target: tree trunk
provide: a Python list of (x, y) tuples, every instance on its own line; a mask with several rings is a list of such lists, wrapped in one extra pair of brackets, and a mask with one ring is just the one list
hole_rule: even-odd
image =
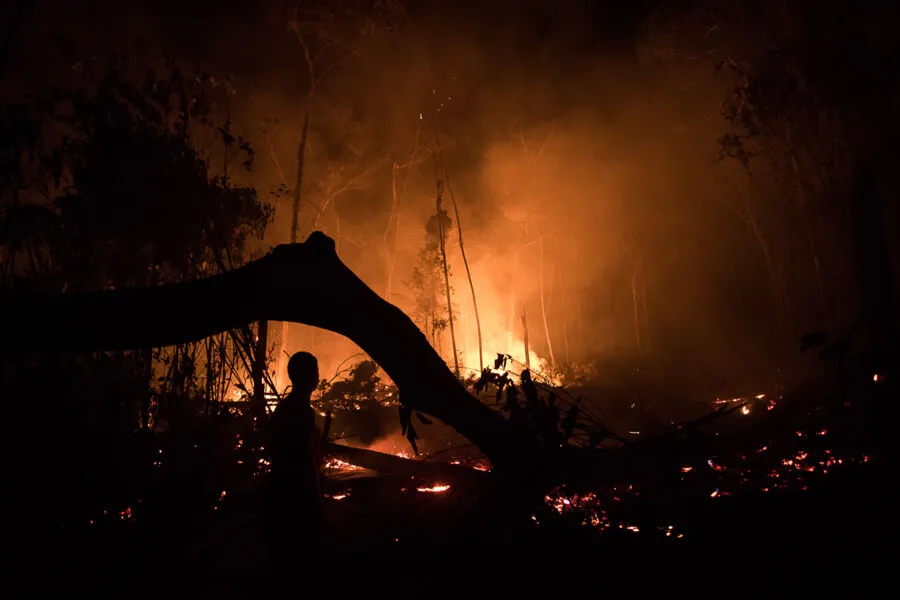
[(566, 303), (566, 291), (562, 284), (561, 286), (562, 302), (563, 333), (564, 345), (564, 359), (568, 365), (570, 362), (570, 357), (568, 333), (567, 329), (568, 315)]
[(641, 286), (641, 296), (640, 303), (642, 318), (643, 342), (645, 350), (650, 351), (652, 344), (649, 325), (649, 315), (647, 305), (647, 285), (646, 278), (643, 278)]
[(521, 315), (521, 319), (523, 328), (523, 338), (525, 358), (525, 362), (526, 368), (531, 369), (530, 354), (529, 342), (528, 335), (528, 330), (526, 312), (524, 304)]
[(637, 269), (635, 268), (632, 273), (631, 284), (635, 337), (636, 346), (639, 351), (642, 347), (641, 336), (641, 331), (639, 315), (639, 304), (637, 290)]
[(543, 237), (540, 237), (540, 244), (539, 286), (540, 296), (540, 302), (543, 325), (546, 339), (551, 366), (555, 366), (556, 363), (551, 340), (546, 312), (544, 294), (544, 244)]
[(443, 420), (480, 448), (501, 471), (531, 464), (538, 455), (533, 440), (513, 431), (505, 419), (470, 395), (427, 341), (424, 335), (401, 310), (379, 297), (336, 256), (333, 240), (316, 231), (305, 243), (279, 246), (266, 256), (243, 267), (205, 279), (150, 288), (56, 295), (10, 292), (0, 292), (0, 350), (11, 352), (36, 351), (92, 351), (170, 345), (198, 339), (263, 319), (297, 322), (336, 332), (350, 338), (376, 361), (400, 389), (400, 400), (407, 406)]
[(443, 169), (448, 191), (454, 208), (457, 224), (458, 238), (460, 246), (460, 250), (467, 276), (472, 298), (473, 308), (476, 323), (478, 340), (479, 356), (479, 371), (484, 370), (482, 333), (475, 289), (464, 246), (464, 241), (460, 216), (457, 204), (450, 183), (446, 167), (445, 165)]
[(484, 477), (485, 473), (471, 468), (458, 465), (420, 460), (412, 460), (370, 450), (347, 446), (335, 443), (326, 443), (323, 450), (329, 455), (357, 466), (375, 470), (382, 474), (422, 478), (435, 478), (445, 483), (452, 481)]
[(297, 151), (297, 173), (293, 195), (292, 214), (290, 240), (291, 243), (297, 243), (298, 238), (299, 218), (301, 199), (301, 194), (304, 170), (305, 158), (305, 153), (308, 137), (308, 132), (311, 115), (311, 98), (308, 103)]
[(266, 354), (268, 333), (268, 321), (263, 319), (258, 322), (255, 350), (253, 354), (252, 377), (253, 388), (252, 405), (252, 412), (257, 416), (264, 416), (266, 408), (265, 391), (265, 377), (267, 358)]
[[(453, 316), (451, 291), (449, 281), (449, 273), (447, 261), (445, 238), (445, 231), (442, 219), (439, 219), (439, 225), (440, 247), (445, 285), (448, 321), (451, 337), (451, 350), (453, 355), (454, 371), (457, 379), (460, 375), (459, 360), (457, 350), (454, 321)], [(441, 205), (441, 190), (439, 189), (437, 197), (437, 214), (440, 216), (442, 210)]]
[(214, 337), (210, 336), (205, 339), (206, 349), (206, 356), (205, 395), (205, 404), (204, 411), (207, 416), (209, 416), (212, 404), (214, 391), (214, 384), (215, 370), (213, 361)]
[[(308, 133), (311, 116), (312, 102), (312, 92), (307, 99), (307, 107), (297, 151), (297, 171), (292, 198), (292, 210), (290, 236), (290, 243), (295, 244), (298, 240), (299, 217), (302, 194), (302, 189), (305, 161), (305, 152), (308, 142)], [(286, 372), (286, 363), (282, 358), (286, 349), (288, 334), (288, 323), (282, 323), (281, 352), (278, 353), (278, 372)]]
[[(392, 207), (388, 226), (385, 231), (383, 243), (387, 257), (387, 278), (385, 295), (385, 299), (391, 300), (393, 293), (393, 279), (396, 266), (397, 256), (397, 247), (399, 239), (399, 203), (397, 187), (397, 177), (398, 165), (395, 160), (392, 164), (392, 180), (391, 184), (392, 196)], [(393, 248), (388, 248), (388, 240), (391, 222), (393, 222), (394, 228)]]

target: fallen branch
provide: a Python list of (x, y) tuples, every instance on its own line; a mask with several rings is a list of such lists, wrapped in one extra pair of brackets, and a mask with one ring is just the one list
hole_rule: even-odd
[(402, 404), (444, 421), (480, 448), (501, 473), (505, 470), (528, 471), (538, 454), (534, 441), (514, 431), (505, 419), (470, 395), (406, 314), (377, 295), (338, 258), (333, 239), (315, 231), (305, 243), (278, 246), (266, 256), (243, 267), (197, 281), (139, 289), (127, 289), (89, 293), (41, 294), (14, 291), (0, 293), (0, 352), (94, 351), (166, 346), (196, 340), (259, 320), (292, 321), (336, 332), (350, 338), (375, 360), (398, 386)]
[(435, 479), (452, 481), (468, 478), (487, 477), (488, 473), (457, 465), (435, 462), (427, 462), (408, 459), (389, 454), (332, 443), (325, 445), (324, 453), (354, 465), (375, 470), (382, 474), (427, 479)]

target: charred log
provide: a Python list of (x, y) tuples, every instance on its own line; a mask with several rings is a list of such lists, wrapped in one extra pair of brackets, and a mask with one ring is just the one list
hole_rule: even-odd
[(374, 470), (384, 474), (407, 477), (430, 478), (452, 481), (485, 477), (488, 473), (462, 466), (437, 462), (428, 462), (408, 459), (384, 453), (332, 443), (328, 443), (325, 447), (325, 452), (329, 455), (354, 465)]

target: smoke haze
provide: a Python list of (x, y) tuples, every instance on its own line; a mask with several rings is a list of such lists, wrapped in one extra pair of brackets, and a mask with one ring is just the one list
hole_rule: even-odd
[[(731, 81), (700, 66), (675, 74), (647, 59), (640, 35), (644, 7), (617, 11), (592, 2), (568, 3), (563, 11), (544, 6), (523, 13), (519, 3), (413, 3), (392, 32), (374, 34), (321, 81), (313, 102), (300, 220), (301, 239), (317, 227), (337, 240), (341, 258), (374, 289), (413, 314), (412, 270), (426, 238), (425, 223), (434, 212), (437, 179), (445, 184), (443, 204), (455, 222), (447, 243), (457, 316), (457, 341), (465, 367), (477, 369), (477, 332), (449, 191), (458, 203), (465, 244), (479, 306), (487, 361), (500, 351), (524, 361), (522, 313), (527, 315), (529, 343), (538, 361), (593, 363), (598, 368), (652, 354), (717, 383), (734, 383), (770, 370), (781, 339), (767, 324), (776, 318), (759, 249), (735, 211), (733, 197), (747, 183), (737, 169), (716, 162), (718, 138), (724, 129), (719, 107)], [(211, 2), (63, 3), (44, 0), (30, 6), (4, 88), (9, 97), (48, 81), (78, 81), (71, 63), (133, 46), (137, 73), (168, 51), (187, 69), (204, 70), (223, 78), (233, 74), (235, 93), (229, 110), (236, 129), (249, 138), (258, 152), (253, 171), (235, 176), (265, 194), (281, 185), (293, 187), (308, 84), (302, 50), (287, 24), (290, 4), (272, 1), (223, 6)], [(320, 356), (324, 375), (357, 349), (337, 336), (291, 325), (287, 351), (310, 348)], [(283, 196), (261, 250), (290, 239), (291, 201)], [(441, 351), (449, 359), (449, 338), (441, 335)], [(438, 166), (438, 157), (447, 168), (448, 180)]]

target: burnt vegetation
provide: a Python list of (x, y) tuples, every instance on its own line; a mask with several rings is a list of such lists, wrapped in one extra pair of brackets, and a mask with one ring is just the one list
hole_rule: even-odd
[[(206, 74), (163, 52), (120, 51), (80, 55), (65, 35), (54, 37), (64, 69), (51, 84), (27, 78), (11, 57), (29, 47), (21, 34), (39, 14), (17, 7), (0, 48), (0, 354), (14, 518), (23, 522), (20, 560), (139, 574), (161, 560), (177, 569), (268, 574), (270, 565), (260, 531), (268, 466), (269, 416), (289, 390), (284, 359), (295, 350), (338, 355), (314, 329), (338, 334), (358, 345), (328, 364), (311, 402), (322, 429), (324, 492), (329, 519), (325, 559), (453, 557), (477, 540), (492, 552), (525, 555), (561, 546), (601, 556), (627, 547), (735, 551), (764, 544), (792, 551), (832, 553), (891, 540), (887, 490), (900, 363), (896, 287), (900, 262), (895, 161), (897, 139), (896, 22), (853, 3), (697, 2), (652, 2), (629, 22), (626, 60), (617, 37), (594, 32), (577, 39), (602, 61), (621, 61), (680, 106), (715, 96), (713, 115), (677, 112), (704, 143), (668, 201), (651, 174), (681, 160), (649, 101), (640, 100), (652, 141), (634, 150), (621, 143), (622, 163), (657, 143), (667, 148), (614, 181), (599, 173), (576, 131), (520, 82), (493, 82), (465, 60), (492, 47), (483, 40), (420, 66), (408, 49), (436, 52), (423, 39), (478, 15), (397, 2), (326, 2), (282, 7), (273, 18), (299, 57), (282, 122), (252, 104), (268, 91), (235, 75), (225, 58)], [(573, 114), (600, 113), (610, 132), (631, 117), (624, 108), (582, 98), (549, 75), (548, 104), (570, 102)], [(527, 50), (525, 83), (542, 80), (543, 60), (571, 66), (574, 51), (544, 26), (553, 42)], [(596, 187), (630, 184), (638, 191), (599, 193), (565, 204), (582, 173)], [(403, 111), (389, 109), (393, 95), (420, 88)], [(374, 89), (373, 71), (399, 90)], [(493, 89), (511, 115), (493, 107)]]

